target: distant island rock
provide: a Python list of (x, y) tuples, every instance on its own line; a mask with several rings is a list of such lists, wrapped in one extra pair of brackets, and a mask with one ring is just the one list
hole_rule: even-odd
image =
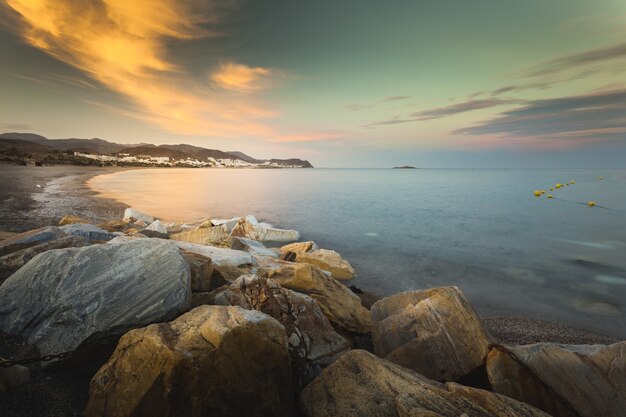
[(187, 167), (225, 167), (248, 168), (314, 168), (308, 161), (296, 158), (288, 159), (256, 159), (238, 151), (228, 152), (185, 144), (169, 145), (155, 145), (146, 143), (132, 144), (119, 144), (96, 138), (92, 139), (49, 139), (34, 133), (0, 133), (0, 162), (21, 164), (52, 165), (57, 164), (82, 165), (149, 166), (166, 167), (170, 166)]
[(394, 169), (417, 169), (416, 167), (412, 166), (401, 166), (397, 167), (392, 168)]

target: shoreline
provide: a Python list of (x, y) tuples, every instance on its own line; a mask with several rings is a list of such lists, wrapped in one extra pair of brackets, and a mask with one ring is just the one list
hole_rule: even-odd
[[(53, 177), (39, 187), (31, 186), (35, 181), (25, 181), (26, 185), (18, 188), (20, 196), (11, 201), (13, 207), (20, 204), (29, 205), (28, 198), (32, 200), (25, 216), (11, 222), (9, 228), (5, 216), (0, 216), (0, 231), (21, 232), (48, 225), (55, 224), (65, 215), (74, 214), (96, 223), (121, 218), (123, 212), (129, 205), (112, 197), (114, 193), (108, 195), (97, 192), (87, 183), (97, 176), (116, 173), (138, 168), (103, 167), (103, 168), (55, 166), (56, 167), (14, 167), (21, 169), (30, 169), (36, 174), (44, 174), (52, 168)], [(495, 311), (476, 310), (488, 329), (499, 342), (519, 343), (523, 340), (527, 343), (546, 342), (573, 344), (609, 343), (621, 340), (619, 337), (569, 325), (555, 320), (544, 320), (525, 315)], [(0, 213), (6, 212), (4, 190), (0, 189), (1, 200)], [(6, 170), (6, 165), (0, 165), (0, 173)], [(370, 293), (376, 298), (381, 298), (380, 293)], [(366, 292), (370, 292), (372, 288), (362, 287)], [(33, 179), (40, 180), (42, 175), (38, 175)], [(27, 199), (28, 184), (31, 192)], [(182, 221), (190, 221), (193, 219), (182, 219)]]

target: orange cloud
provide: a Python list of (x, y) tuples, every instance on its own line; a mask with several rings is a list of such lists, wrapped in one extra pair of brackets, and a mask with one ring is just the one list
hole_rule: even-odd
[(276, 71), (261, 67), (251, 67), (244, 65), (231, 62), (226, 63), (221, 63), (217, 71), (213, 73), (210, 77), (215, 86), (228, 90), (243, 92), (256, 92), (268, 89), (275, 84), (275, 79), (278, 75)]
[[(21, 36), (31, 45), (79, 69), (108, 88), (131, 100), (138, 110), (127, 114), (179, 134), (196, 134), (226, 137), (254, 136), (273, 137), (275, 132), (262, 120), (277, 114), (250, 98), (193, 84), (185, 72), (168, 54), (166, 43), (170, 39), (183, 40), (216, 35), (206, 27), (221, 20), (224, 14), (237, 6), (237, 1), (197, 0), (182, 2), (175, 0), (112, 0), (92, 1), (56, 0), (7, 0), (7, 4), (21, 16)], [(215, 74), (222, 85), (241, 92), (254, 92), (267, 83), (272, 71), (261, 68), (252, 68), (238, 64), (231, 64), (226, 69)]]
[(272, 141), (279, 142), (312, 142), (325, 141), (343, 138), (347, 136), (346, 132), (342, 131), (322, 131), (320, 132), (311, 132), (295, 134), (285, 134), (276, 136)]

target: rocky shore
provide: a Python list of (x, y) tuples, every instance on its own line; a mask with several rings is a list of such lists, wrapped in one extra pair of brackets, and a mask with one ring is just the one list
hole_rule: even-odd
[[(228, 219), (207, 218), (197, 223), (166, 223), (130, 207), (121, 216), (96, 223), (73, 211), (55, 224), (17, 234), (3, 233), (0, 243), (0, 355), (8, 366), (0, 367), (0, 408), (3, 416), (58, 415), (113, 416), (471, 416), (550, 416), (560, 417), (623, 416), (626, 409), (626, 343), (557, 327), (546, 331), (524, 332), (529, 323), (480, 319), (459, 287), (448, 287), (409, 291), (381, 299), (350, 284), (358, 272), (337, 252), (300, 239), (298, 231), (279, 229), (250, 215)], [(594, 343), (569, 345), (551, 342)]]

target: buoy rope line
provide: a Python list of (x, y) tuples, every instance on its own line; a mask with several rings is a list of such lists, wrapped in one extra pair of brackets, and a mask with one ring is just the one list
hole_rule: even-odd
[[(572, 203), (578, 204), (586, 206), (590, 206), (588, 202), (583, 202), (571, 200), (564, 199), (556, 197), (552, 197), (553, 200), (555, 200)], [(600, 205), (598, 204), (594, 204), (593, 207), (595, 208), (599, 208), (607, 210), (626, 213), (626, 210), (622, 209), (618, 209)]]

